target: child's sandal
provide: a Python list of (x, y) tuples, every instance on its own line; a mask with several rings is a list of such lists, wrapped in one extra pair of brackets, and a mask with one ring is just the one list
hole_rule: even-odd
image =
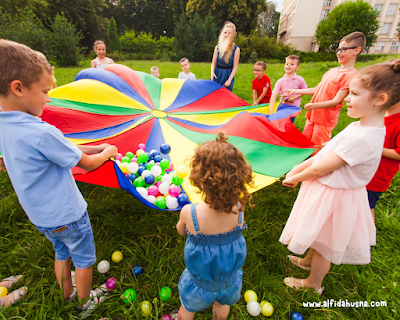
[(1, 280), (0, 282), (3, 282), (8, 281), (8, 283), (5, 287), (8, 289), (10, 288), (16, 283), (24, 276), (22, 275), (18, 275), (14, 276), (11, 276), (7, 278)]
[[(15, 290), (11, 293), (13, 296), (13, 300), (14, 301), (10, 302), (10, 305), (15, 303), (21, 299), (27, 292), (28, 288), (25, 286), (20, 288), (16, 290)], [(3, 298), (0, 298), (0, 307), (4, 307), (4, 302)]]

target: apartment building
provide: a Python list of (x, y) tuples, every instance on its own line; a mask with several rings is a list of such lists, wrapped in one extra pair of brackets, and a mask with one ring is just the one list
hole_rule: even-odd
[[(286, 44), (291, 44), (299, 50), (307, 52), (313, 51), (317, 52), (319, 48), (314, 37), (315, 30), (319, 22), (326, 17), (333, 8), (343, 2), (357, 0), (283, 0), (282, 8), (278, 32), (278, 41)], [(400, 0), (363, 0), (367, 2), (379, 12), (380, 27), (377, 31), (378, 38), (373, 47), (369, 48), (369, 53), (400, 53), (399, 44), (399, 35), (397, 31), (399, 20), (399, 14)]]

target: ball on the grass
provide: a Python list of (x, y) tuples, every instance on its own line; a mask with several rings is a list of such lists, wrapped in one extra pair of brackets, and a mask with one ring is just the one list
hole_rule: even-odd
[(172, 295), (172, 290), (167, 286), (165, 286), (161, 288), (159, 292), (160, 299), (165, 302), (171, 299)]
[(107, 289), (112, 291), (116, 289), (116, 282), (118, 281), (117, 278), (113, 277), (109, 278), (106, 282), (106, 285)]
[(134, 289), (128, 288), (130, 289), (125, 290), (121, 297), (122, 298), (124, 303), (128, 304), (129, 303), (133, 303), (136, 298), (136, 293)]
[(271, 303), (266, 301), (262, 301), (260, 304), (261, 308), (261, 313), (265, 316), (271, 316), (273, 314), (274, 310), (274, 309)]
[(140, 265), (135, 265), (132, 270), (132, 274), (137, 277), (145, 272), (144, 271), (144, 270), (142, 266)]
[(0, 286), (0, 298), (5, 297), (8, 293), (8, 289), (4, 286)]
[(102, 260), (98, 263), (97, 268), (98, 272), (104, 274), (109, 271), (110, 267), (110, 263), (106, 260)]
[(118, 263), (122, 261), (123, 257), (123, 255), (121, 251), (116, 251), (112, 254), (111, 258), (113, 262)]
[(244, 298), (247, 304), (250, 301), (257, 301), (257, 297), (256, 293), (252, 290), (247, 290), (244, 295)]
[(140, 303), (140, 307), (141, 313), (143, 316), (144, 317), (146, 317), (150, 315), (152, 310), (152, 306), (150, 302), (148, 301), (144, 301)]
[(304, 320), (303, 315), (302, 317), (301, 313), (297, 312), (292, 312), (290, 315), (290, 320)]
[(171, 316), (169, 314), (165, 314), (161, 316), (160, 319), (161, 320), (172, 320)]
[(258, 316), (261, 312), (261, 307), (259, 303), (256, 301), (252, 300), (247, 303), (247, 310), (250, 315), (254, 317)]

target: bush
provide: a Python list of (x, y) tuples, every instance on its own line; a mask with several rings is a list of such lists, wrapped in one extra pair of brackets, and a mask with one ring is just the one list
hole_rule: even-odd
[(108, 34), (109, 43), (110, 47), (110, 52), (117, 52), (121, 51), (121, 45), (120, 40), (118, 36), (117, 29), (116, 21), (115, 21), (114, 17), (112, 17), (109, 22), (107, 34)]

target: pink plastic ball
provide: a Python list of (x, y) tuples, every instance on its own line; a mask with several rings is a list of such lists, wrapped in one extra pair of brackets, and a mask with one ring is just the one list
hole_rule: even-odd
[(118, 281), (117, 278), (113, 277), (109, 278), (106, 282), (106, 286), (108, 290), (115, 290), (116, 288), (116, 282)]
[(170, 166), (165, 170), (168, 171), (172, 171), (174, 167), (172, 162), (171, 161)]
[(159, 192), (159, 190), (157, 186), (153, 185), (149, 187), (148, 190), (148, 195), (157, 196)]
[(121, 153), (118, 153), (115, 159), (117, 160), (121, 160), (123, 156)]
[(171, 195), (173, 197), (178, 197), (178, 196), (180, 193), (181, 192), (180, 187), (176, 186), (177, 185), (172, 185), (168, 190), (169, 195)]
[(142, 143), (141, 142), (138, 146), (138, 149), (146, 150), (146, 145)]
[(160, 320), (171, 320), (172, 319), (170, 315), (169, 314), (165, 314), (161, 316)]
[(137, 164), (137, 158), (133, 158), (132, 157), (131, 162), (136, 162)]
[(155, 184), (155, 186), (159, 187), (159, 185), (163, 182), (161, 181), (157, 181)]

